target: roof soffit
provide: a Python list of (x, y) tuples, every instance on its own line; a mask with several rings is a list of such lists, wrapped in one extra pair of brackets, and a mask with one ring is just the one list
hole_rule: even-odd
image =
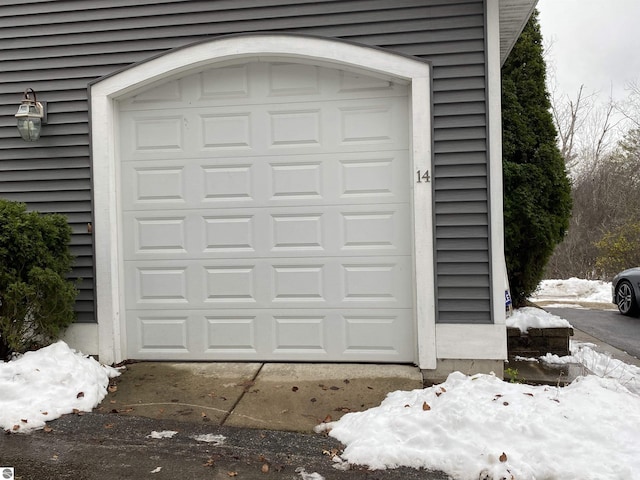
[(500, 54), (501, 64), (504, 64), (509, 54), (537, 4), (537, 0), (499, 0), (500, 47)]

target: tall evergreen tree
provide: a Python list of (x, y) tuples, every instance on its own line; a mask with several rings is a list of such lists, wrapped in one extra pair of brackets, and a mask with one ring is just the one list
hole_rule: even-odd
[(544, 268), (555, 247), (564, 237), (571, 211), (571, 189), (564, 162), (556, 143), (557, 133), (553, 123), (545, 80), (546, 68), (543, 57), (542, 39), (536, 11), (530, 19), (502, 69), (503, 163), (504, 189), (505, 254), (514, 306), (523, 306), (528, 296), (535, 290), (543, 275)]

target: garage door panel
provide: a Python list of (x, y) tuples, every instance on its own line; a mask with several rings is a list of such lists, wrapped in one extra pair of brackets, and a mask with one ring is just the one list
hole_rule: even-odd
[(414, 352), (407, 351), (407, 345), (415, 344), (414, 333), (412, 329), (412, 314), (411, 310), (390, 311), (378, 310), (374, 313), (349, 312), (344, 315), (342, 324), (345, 331), (346, 347), (343, 353), (346, 357), (352, 356), (356, 358), (360, 357), (392, 361), (409, 361)]
[(161, 89), (122, 103), (120, 118), (123, 241), (127, 346), (130, 358), (163, 359), (321, 361), (413, 361), (415, 357), (412, 275), (410, 162), (408, 134), (407, 86), (380, 79), (312, 65), (283, 61), (233, 65), (188, 76), (167, 88), (172, 98), (159, 99)]
[(356, 309), (349, 309), (338, 312), (320, 309), (313, 312), (303, 309), (248, 310), (244, 311), (219, 309), (212, 313), (189, 310), (167, 310), (145, 311), (133, 317), (127, 339), (130, 358), (143, 359), (190, 359), (211, 356), (221, 360), (270, 360), (331, 361), (338, 357), (350, 358), (354, 361), (380, 361), (407, 362), (413, 360), (413, 352), (405, 346), (413, 340), (411, 310), (393, 309), (379, 309), (374, 313)]
[(404, 280), (411, 272), (409, 261), (404, 257), (355, 257), (347, 261), (340, 262), (342, 283), (341, 300), (340, 305), (344, 307), (351, 306), (384, 308), (392, 306), (405, 307), (411, 304), (412, 292)]
[(169, 160), (183, 154), (215, 155), (310, 154), (323, 152), (370, 151), (375, 144), (375, 149), (393, 150), (406, 145), (407, 127), (406, 102), (383, 98), (357, 101), (322, 100), (315, 103), (307, 102), (253, 106), (251, 111), (238, 107), (199, 108), (187, 107), (181, 115), (176, 115), (175, 110), (160, 110), (152, 112), (122, 112), (123, 123), (121, 143), (126, 160)]
[(123, 200), (126, 210), (144, 209), (142, 210), (185, 208), (231, 208), (235, 206), (270, 205), (320, 205), (336, 203), (362, 204), (383, 203), (408, 203), (408, 189), (404, 188), (410, 177), (406, 150), (389, 152), (368, 152), (352, 154), (326, 154), (309, 156), (299, 155), (254, 158), (248, 157), (211, 159), (195, 158), (151, 162), (143, 161), (127, 162), (122, 165)]
[(260, 353), (257, 343), (256, 343), (260, 333), (264, 334), (266, 332), (259, 332), (258, 319), (257, 313), (252, 315), (244, 314), (239, 315), (237, 312), (230, 312), (226, 314), (217, 311), (215, 315), (205, 315), (205, 336), (206, 340), (205, 349), (205, 353), (219, 355), (223, 357), (231, 354), (256, 356)]
[(315, 314), (306, 313), (301, 315), (280, 315), (273, 317), (274, 355), (294, 353), (299, 354), (325, 355), (328, 354), (326, 348), (328, 336), (326, 332), (325, 317)]
[(368, 256), (409, 255), (411, 246), (406, 233), (410, 227), (409, 211), (395, 204), (377, 205), (320, 206), (232, 209), (218, 210), (216, 215), (207, 209), (127, 212), (123, 216), (125, 226), (130, 233), (130, 241), (124, 246), (124, 260), (167, 259), (174, 258), (187, 259), (279, 257), (301, 256), (308, 257), (339, 256)]
[(148, 152), (161, 152), (165, 154), (170, 151), (173, 154), (180, 153), (185, 147), (185, 142), (183, 126), (184, 118), (180, 115), (176, 115), (174, 110), (164, 114), (136, 117), (132, 119), (132, 150), (141, 154)]
[(194, 182), (193, 185), (201, 185), (203, 190), (200, 196), (201, 203), (236, 202), (253, 202), (254, 198), (252, 176), (252, 168), (250, 164), (246, 163), (235, 163), (231, 165), (227, 164), (213, 166), (211, 165), (201, 167), (202, 182)]
[(182, 266), (155, 266), (138, 267), (135, 272), (135, 289), (136, 295), (135, 300), (137, 304), (146, 303), (151, 303), (176, 304), (180, 303), (185, 304), (189, 303), (188, 299), (191, 295), (191, 292), (187, 293), (189, 282), (187, 278), (188, 273), (186, 267)]
[(283, 198), (290, 200), (301, 201), (317, 200), (322, 199), (324, 195), (322, 182), (323, 176), (323, 166), (319, 160), (314, 162), (300, 163), (290, 163), (270, 164), (270, 174), (271, 200), (277, 201)]
[(149, 163), (139, 164), (122, 164), (122, 191), (124, 205), (135, 205), (146, 208), (154, 206), (158, 208), (167, 208), (184, 207), (188, 201), (186, 187), (187, 181), (185, 164), (174, 161), (161, 164), (150, 165)]
[(204, 284), (205, 288), (203, 301), (206, 303), (241, 303), (244, 305), (256, 303), (259, 299), (259, 295), (256, 289), (258, 280), (256, 277), (259, 273), (254, 265), (232, 266), (221, 265), (217, 266), (208, 266), (204, 267)]
[(126, 307), (135, 310), (179, 307), (203, 309), (218, 308), (280, 308), (285, 305), (289, 308), (374, 308), (405, 307), (411, 304), (412, 292), (404, 278), (411, 273), (410, 262), (405, 256), (392, 257), (275, 258), (196, 260), (162, 260), (125, 262)]
[(132, 354), (132, 358), (161, 358), (166, 355), (180, 357), (190, 356), (194, 351), (198, 350), (198, 346), (194, 344), (195, 323), (188, 313), (184, 311), (167, 312), (160, 311), (156, 312), (143, 312), (129, 316), (129, 328), (127, 334), (127, 349)]
[(148, 255), (162, 255), (181, 256), (187, 253), (189, 248), (187, 244), (188, 228), (187, 220), (186, 216), (178, 214), (174, 216), (148, 217), (139, 218), (133, 217), (130, 227), (132, 230), (133, 240), (130, 244), (133, 248), (135, 252)]

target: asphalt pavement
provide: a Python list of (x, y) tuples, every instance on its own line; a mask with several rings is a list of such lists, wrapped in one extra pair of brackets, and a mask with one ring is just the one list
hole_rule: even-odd
[[(627, 353), (636, 359), (640, 358), (640, 318), (621, 315), (612, 303), (605, 309), (549, 308), (545, 307), (549, 312), (566, 319), (577, 329), (588, 334), (602, 342)], [(626, 363), (635, 363), (626, 358)], [(640, 362), (635, 364), (640, 366)]]
[[(55, 480), (66, 479), (81, 480), (148, 479), (157, 480), (196, 479), (274, 479), (319, 480), (319, 475), (326, 479), (398, 480), (403, 479), (443, 480), (450, 478), (442, 473), (407, 468), (373, 471), (362, 468), (339, 470), (335, 468), (332, 458), (342, 447), (337, 441), (324, 435), (230, 427), (200, 423), (113, 414), (88, 413), (81, 415), (67, 415), (50, 423), (50, 431), (36, 431), (29, 434), (8, 434), (0, 436), (0, 467), (9, 466), (15, 468), (15, 480)], [(177, 431), (173, 438), (150, 438), (152, 431)], [(215, 440), (214, 442), (197, 441), (200, 435)]]

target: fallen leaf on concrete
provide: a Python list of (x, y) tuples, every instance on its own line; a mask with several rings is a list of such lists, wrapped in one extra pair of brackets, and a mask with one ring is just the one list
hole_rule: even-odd
[(310, 402), (314, 403), (318, 400), (314, 397), (310, 399)]
[(207, 467), (211, 467), (215, 466), (215, 462), (213, 458), (210, 458), (202, 465)]
[(330, 389), (331, 390), (335, 390), (333, 391), (339, 390), (339, 387), (335, 386), (331, 386)]
[(105, 424), (104, 427), (106, 429), (112, 429), (114, 426), (114, 424)]
[(234, 471), (229, 471), (227, 472), (228, 476), (233, 477), (239, 476), (238, 475), (238, 473)]

